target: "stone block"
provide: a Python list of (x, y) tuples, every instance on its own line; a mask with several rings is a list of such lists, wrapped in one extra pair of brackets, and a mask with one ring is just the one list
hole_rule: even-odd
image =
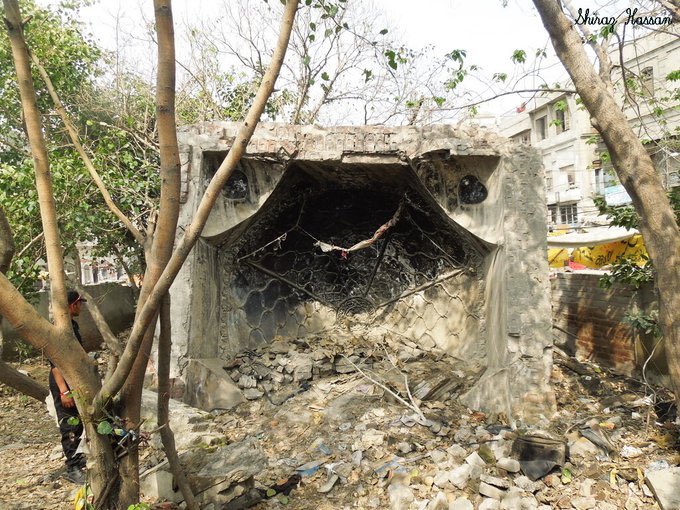
[(189, 404), (205, 411), (211, 411), (217, 409), (231, 409), (245, 401), (243, 394), (223, 368), (223, 361), (216, 358), (207, 358), (203, 359), (192, 359), (189, 363), (186, 374), (187, 379), (185, 400)]
[(648, 472), (645, 479), (646, 483), (652, 491), (658, 503), (662, 510), (675, 510), (680, 509), (680, 467), (673, 468), (656, 471)]

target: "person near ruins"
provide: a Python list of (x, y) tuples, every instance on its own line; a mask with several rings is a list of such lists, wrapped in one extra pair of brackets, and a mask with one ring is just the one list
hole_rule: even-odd
[[(83, 484), (86, 478), (84, 471), (86, 461), (85, 456), (77, 451), (83, 431), (83, 426), (71, 390), (59, 369), (50, 362), (51, 368), (49, 376), (49, 387), (54, 403), (61, 436), (61, 442), (67, 470), (66, 478), (74, 483)], [(83, 343), (78, 324), (74, 319), (80, 315), (82, 303), (87, 301), (75, 290), (68, 290), (67, 297), (72, 326), (74, 335), (81, 345)]]

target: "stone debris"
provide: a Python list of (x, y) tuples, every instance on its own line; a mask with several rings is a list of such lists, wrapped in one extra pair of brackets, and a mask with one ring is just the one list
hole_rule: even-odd
[(645, 479), (647, 484), (650, 488), (657, 500), (662, 510), (670, 510), (680, 508), (680, 466), (675, 468), (665, 469), (648, 472)]
[[(643, 458), (632, 453), (649, 447), (630, 440), (631, 420), (627, 400), (611, 401), (604, 417), (592, 418), (601, 408), (587, 396), (574, 396), (574, 405), (583, 411), (520, 433), (501, 417), (468, 410), (457, 402), (457, 396), (472, 384), (477, 376), (475, 371), (438, 358), (409, 345), (408, 352), (416, 357), (404, 362), (409, 356), (387, 355), (395, 346), (379, 348), (356, 341), (348, 344), (320, 342), (312, 346), (303, 341), (282, 340), (224, 363), (226, 372), (243, 393), (245, 403), (235, 409), (240, 432), (236, 437), (261, 437), (270, 466), (269, 475), (256, 477), (254, 486), (264, 490), (295, 470), (301, 481), (291, 493), (287, 504), (292, 508), (317, 508), (303, 504), (305, 490), (310, 501), (352, 493), (350, 508), (386, 508), (404, 510), (506, 510), (546, 510), (550, 508), (611, 510), (608, 497), (622, 497), (616, 509), (653, 507), (659, 496), (644, 485), (640, 488), (638, 471), (627, 466), (616, 469), (617, 453), (628, 460)], [(671, 466), (663, 459), (647, 460), (643, 468), (653, 477)], [(216, 415), (217, 422), (234, 415), (234, 411)], [(414, 405), (409, 410), (395, 394)], [(569, 380), (563, 372), (557, 380), (565, 384)], [(604, 459), (611, 463), (602, 468)]]
[(500, 469), (502, 469), (510, 473), (516, 473), (520, 471), (520, 463), (515, 459), (505, 457), (499, 459), (495, 465)]
[(505, 491), (496, 487), (485, 482), (480, 482), (479, 489), (479, 494), (494, 499), (500, 500), (505, 496)]
[[(355, 341), (349, 345), (323, 343), (311, 346), (295, 341), (276, 341), (269, 347), (219, 364), (241, 401), (229, 411), (219, 408), (207, 412), (170, 400), (170, 419), (180, 454), (200, 491), (201, 508), (241, 510), (246, 508), (307, 510), (328, 508), (424, 510), (476, 509), (487, 510), (539, 510), (558, 509), (611, 510), (678, 509), (679, 480), (677, 448), (678, 426), (670, 423), (652, 425), (646, 433), (646, 422), (630, 418), (630, 403), (641, 398), (623, 399), (620, 379), (600, 374), (602, 398), (619, 395), (605, 406), (582, 385), (582, 377), (556, 367), (552, 376), (560, 389), (560, 412), (554, 420), (532, 427), (521, 423), (515, 430), (505, 416), (475, 412), (461, 405), (456, 391), (465, 391), (474, 381), (477, 371), (466, 371), (450, 359), (418, 356), (418, 374), (395, 356), (386, 357), (389, 350)], [(162, 498), (181, 506), (182, 495), (176, 489), (156, 433), (152, 435), (149, 446), (140, 450), (144, 501), (153, 502)], [(460, 387), (443, 400), (412, 400), (413, 410), (391, 396), (390, 390), (409, 401), (403, 377), (408, 374), (409, 388), (428, 378), (429, 368), (445, 363)], [(142, 419), (148, 431), (157, 428), (155, 413), (157, 394), (144, 391)], [(584, 436), (583, 430), (604, 431), (615, 450), (613, 454)], [(335, 365), (344, 355), (379, 384), (373, 383), (358, 371), (336, 372)], [(0, 447), (0, 460), (23, 449), (17, 437)], [(534, 480), (524, 471), (536, 461), (545, 473)], [(49, 460), (54, 444), (41, 454), (40, 463), (59, 464), (62, 460)], [(40, 479), (24, 476), (34, 492), (42, 490)], [(44, 494), (56, 490), (46, 478)], [(14, 491), (17, 483), (2, 478)], [(641, 455), (623, 456), (639, 450)]]

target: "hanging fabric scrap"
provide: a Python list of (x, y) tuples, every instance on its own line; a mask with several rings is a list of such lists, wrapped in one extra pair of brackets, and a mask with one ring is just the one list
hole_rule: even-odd
[(323, 253), (327, 253), (333, 251), (340, 251), (343, 259), (346, 259), (349, 253), (355, 251), (366, 248), (374, 243), (379, 239), (391, 228), (395, 226), (400, 217), (403, 210), (404, 200), (402, 200), (391, 219), (379, 227), (375, 232), (372, 237), (361, 241), (348, 248), (337, 246), (317, 240), (314, 245), (319, 247)]

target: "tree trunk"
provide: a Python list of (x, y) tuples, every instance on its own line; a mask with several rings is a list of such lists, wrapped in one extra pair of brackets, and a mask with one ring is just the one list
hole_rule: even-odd
[(0, 206), (0, 273), (6, 273), (9, 268), (15, 252), (15, 246), (12, 231), (3, 209)]
[[(0, 383), (7, 385), (24, 394), (43, 402), (49, 393), (48, 389), (33, 379), (16, 370), (12, 366), (5, 363), (0, 360)], [(0, 273), (5, 273), (9, 268), (15, 249), (12, 231), (3, 209), (0, 206)], [(2, 346), (2, 330), (0, 326), (0, 346)], [(1, 326), (2, 317), (0, 315), (0, 325)]]
[(22, 104), (36, 169), (36, 177), (52, 287), (52, 300), (55, 311), (56, 327), (41, 318), (4, 276), (0, 273), (0, 310), (29, 343), (41, 350), (61, 369), (73, 391), (90, 443), (92, 469), (88, 472), (97, 509), (119, 509), (138, 502), (138, 464), (136, 447), (132, 447), (122, 460), (115, 459), (110, 437), (97, 433), (97, 425), (108, 416), (104, 411), (119, 393), (128, 429), (137, 428), (143, 378), (153, 338), (153, 331), (160, 304), (202, 230), (213, 205), (246, 148), (272, 91), (283, 62), (299, 0), (287, 0), (276, 50), (250, 110), (232, 148), (209, 185), (193, 222), (188, 227), (179, 247), (173, 252), (179, 206), (180, 171), (174, 117), (174, 48), (170, 0), (155, 0), (159, 50), (159, 74), (157, 92), (161, 162), (161, 199), (158, 224), (151, 244), (147, 235), (144, 247), (149, 259), (134, 326), (117, 368), (101, 385), (95, 366), (72, 335), (66, 299), (64, 275), (48, 161), (32, 84), (28, 53), (24, 40), (17, 0), (3, 0), (22, 100)]
[(63, 256), (59, 235), (55, 200), (53, 192), (48, 155), (43, 133), (40, 113), (37, 106), (36, 96), (31, 71), (29, 53), (25, 42), (21, 17), (17, 0), (3, 0), (5, 11), (5, 19), (17, 75), (17, 82), (20, 94), (25, 124), (35, 170), (36, 181), (47, 256), (48, 269), (50, 273), (50, 287), (55, 325), (64, 332), (71, 328), (67, 302)]
[(48, 389), (30, 377), (18, 371), (11, 366), (4, 362), (0, 361), (0, 383), (4, 384), (15, 389), (20, 392), (37, 400), (43, 403), (49, 393)]
[(174, 478), (182, 493), (188, 510), (200, 510), (195, 498), (187, 477), (182, 468), (176, 449), (174, 434), (170, 427), (169, 412), (169, 394), (170, 390), (169, 379), (171, 351), (170, 297), (167, 293), (161, 305), (160, 316), (160, 332), (158, 344), (158, 390), (157, 421), (159, 426), (162, 443)]
[(281, 24), (281, 30), (275, 51), (269, 68), (266, 72), (252, 106), (230, 150), (209, 184), (198, 207), (191, 224), (187, 226), (165, 270), (143, 306), (138, 308), (138, 314), (124, 353), (114, 376), (106, 382), (101, 391), (102, 394), (114, 394), (122, 384), (143, 336), (149, 325), (154, 321), (163, 296), (167, 292), (202, 231), (212, 208), (220, 193), (243, 154), (264, 109), (267, 100), (272, 92), (284, 59), (298, 3), (298, 0), (288, 0)]
[[(147, 269), (138, 303), (138, 309), (143, 306), (163, 271), (172, 253), (179, 214), (180, 187), (181, 183), (179, 154), (175, 116), (175, 51), (173, 18), (170, 0), (154, 0), (154, 6), (158, 47), (158, 67), (156, 93), (157, 117), (160, 157), (161, 193), (158, 219), (147, 264)], [(123, 403), (122, 416), (130, 423), (138, 424), (140, 419), (141, 395), (143, 383), (153, 342), (156, 320), (153, 320), (148, 326), (132, 369), (121, 391), (121, 399)], [(139, 464), (137, 447), (133, 446), (128, 455), (121, 461), (121, 472), (123, 479), (123, 488), (121, 494), (121, 503), (126, 506), (139, 501)]]
[(649, 254), (657, 273), (656, 283), (659, 295), (659, 324), (664, 340), (671, 379), (676, 402), (680, 402), (680, 284), (680, 231), (672, 208), (662, 184), (662, 180), (646, 150), (634, 132), (613, 96), (589, 60), (582, 44), (581, 38), (562, 11), (560, 3), (554, 0), (534, 0), (535, 5), (551, 38), (555, 51), (569, 73), (577, 91), (589, 113), (609, 152), (617, 175), (630, 197), (640, 220), (639, 226)]

